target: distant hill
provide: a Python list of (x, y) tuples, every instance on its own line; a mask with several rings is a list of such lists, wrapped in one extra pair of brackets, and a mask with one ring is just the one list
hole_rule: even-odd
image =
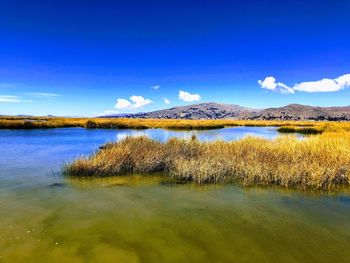
[(291, 104), (286, 106), (277, 108), (270, 108), (264, 109), (254, 114), (244, 116), (240, 116), (240, 118), (255, 119), (278, 120), (315, 120), (319, 121), (323, 120), (334, 121), (346, 120), (350, 120), (350, 106), (340, 107), (321, 107), (304, 105), (296, 104)]
[(210, 103), (204, 103), (192, 105), (175, 107), (168, 109), (161, 110), (145, 113), (139, 114), (140, 117), (149, 118), (157, 118), (180, 119), (230, 119), (239, 117), (243, 113), (249, 113), (254, 110), (236, 105), (224, 104), (214, 103), (208, 102)]
[(262, 109), (254, 109), (231, 104), (224, 104), (208, 102), (206, 103), (175, 107), (167, 109), (154, 111), (150, 112), (140, 113), (119, 114), (102, 116), (100, 117), (119, 118), (149, 118), (172, 119), (226, 119), (269, 120), (327, 120), (331, 121), (350, 120), (350, 106), (342, 107), (319, 107), (296, 104), (291, 104), (283, 107)]

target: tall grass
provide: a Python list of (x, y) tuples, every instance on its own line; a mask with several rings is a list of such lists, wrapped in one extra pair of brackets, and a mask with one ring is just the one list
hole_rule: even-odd
[(346, 132), (329, 132), (321, 135), (316, 135), (304, 140), (299, 140), (292, 136), (283, 136), (273, 140), (254, 137), (248, 137), (237, 141), (227, 142), (223, 141), (201, 142), (195, 139), (185, 140), (173, 138), (163, 143), (144, 137), (129, 137), (121, 141), (107, 144), (90, 157), (80, 158), (65, 166), (64, 173), (71, 176), (98, 176), (121, 175), (133, 173), (147, 173), (162, 172), (166, 175), (182, 180), (195, 182), (199, 184), (213, 182), (239, 182), (245, 185), (278, 185), (286, 187), (295, 187), (305, 189), (330, 189), (350, 184), (350, 134)]

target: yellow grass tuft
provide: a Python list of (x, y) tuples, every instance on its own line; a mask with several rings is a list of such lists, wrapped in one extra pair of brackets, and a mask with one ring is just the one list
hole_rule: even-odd
[(330, 189), (350, 184), (350, 132), (328, 132), (321, 135), (313, 135), (307, 139), (299, 140), (293, 136), (283, 136), (274, 140), (252, 137), (248, 137), (237, 141), (227, 142), (223, 141), (201, 142), (195, 139), (187, 140), (173, 138), (163, 143), (144, 137), (128, 137), (120, 142), (110, 143), (106, 145), (92, 156), (78, 159), (64, 167), (64, 174), (74, 176), (98, 176), (121, 175), (133, 173), (147, 173), (162, 172), (166, 175), (182, 180), (193, 181), (200, 184), (214, 182), (224, 183), (229, 182), (240, 182), (245, 185), (278, 185), (286, 187), (296, 187), (304, 189)]

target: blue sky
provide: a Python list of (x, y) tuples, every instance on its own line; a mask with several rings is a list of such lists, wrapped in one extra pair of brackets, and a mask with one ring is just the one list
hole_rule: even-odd
[(218, 1), (132, 1), (34, 1), (0, 0), (0, 114), (16, 114), (88, 116), (101, 113), (147, 111), (169, 107), (209, 101), (237, 104), (258, 108), (281, 106), (292, 103), (326, 106), (350, 105), (350, 1)]

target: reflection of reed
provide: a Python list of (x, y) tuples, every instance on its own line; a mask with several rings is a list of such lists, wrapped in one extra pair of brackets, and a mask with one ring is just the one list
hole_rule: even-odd
[(163, 176), (155, 175), (135, 175), (135, 174), (131, 176), (126, 175), (124, 176), (94, 177), (86, 177), (82, 178), (72, 177), (65, 177), (65, 180), (71, 185), (75, 187), (94, 187), (99, 186), (105, 187), (124, 186), (128, 187), (137, 186), (149, 186), (161, 184), (164, 182), (172, 180)]
[(143, 131), (137, 131), (130, 130), (123, 132), (119, 132), (116, 136), (116, 141), (119, 141), (124, 139), (129, 136), (132, 137), (138, 137), (145, 136), (149, 136), (148, 133), (147, 133)]

